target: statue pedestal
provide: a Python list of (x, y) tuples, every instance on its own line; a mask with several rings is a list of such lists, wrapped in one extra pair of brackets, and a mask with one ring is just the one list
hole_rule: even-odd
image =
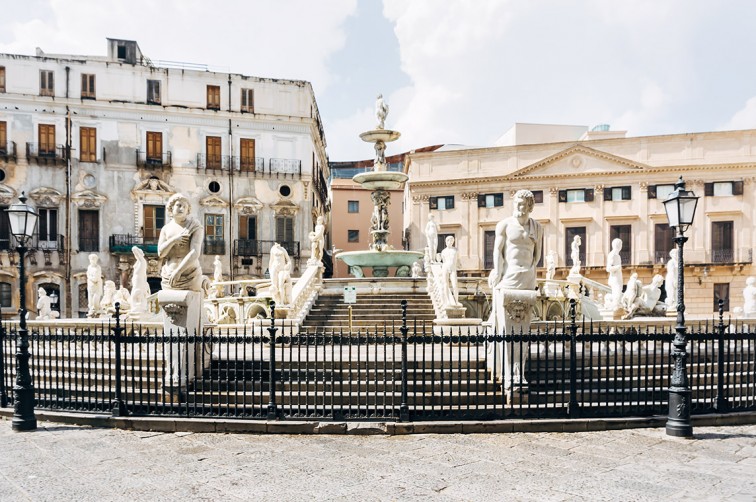
[(447, 319), (457, 319), (464, 318), (466, 310), (465, 306), (458, 305), (460, 306), (447, 306), (443, 307)]
[(566, 278), (567, 281), (572, 283), (574, 284), (578, 284), (582, 281), (583, 277), (579, 272), (575, 272), (571, 270), (567, 277)]
[(276, 305), (275, 312), (275, 318), (278, 319), (284, 319), (288, 318), (290, 310), (289, 306), (280, 306)]
[(168, 388), (170, 393), (182, 396), (186, 392), (188, 383), (194, 379), (197, 374), (197, 370), (202, 371), (210, 359), (210, 350), (201, 344), (196, 343), (197, 338), (203, 335), (203, 293), (185, 290), (160, 290), (157, 297), (160, 308), (163, 312), (163, 329), (166, 336), (177, 337), (176, 343), (165, 344), (165, 357), (169, 364), (164, 379), (164, 387)]

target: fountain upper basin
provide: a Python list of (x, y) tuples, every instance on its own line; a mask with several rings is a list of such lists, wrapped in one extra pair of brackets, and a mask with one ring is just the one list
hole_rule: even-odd
[(409, 177), (405, 173), (392, 171), (371, 171), (355, 175), (352, 180), (369, 190), (393, 190), (400, 189)]

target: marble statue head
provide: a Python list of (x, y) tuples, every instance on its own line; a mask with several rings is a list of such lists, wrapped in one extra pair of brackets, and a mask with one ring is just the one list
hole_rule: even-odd
[(174, 214), (174, 209), (177, 203), (182, 202), (185, 207), (185, 214), (188, 214), (191, 210), (191, 204), (186, 196), (180, 193), (176, 193), (169, 198), (166, 204), (166, 211), (173, 216)]
[(515, 217), (520, 216), (529, 215), (533, 211), (535, 204), (535, 199), (533, 193), (529, 190), (523, 189), (516, 192), (513, 198)]
[(611, 241), (612, 250), (618, 252), (622, 249), (622, 240), (618, 238), (616, 238)]

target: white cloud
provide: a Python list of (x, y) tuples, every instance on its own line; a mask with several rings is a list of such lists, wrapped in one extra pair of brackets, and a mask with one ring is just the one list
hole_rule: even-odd
[(749, 98), (744, 107), (738, 111), (723, 125), (718, 129), (723, 130), (752, 129), (756, 127), (756, 97)]

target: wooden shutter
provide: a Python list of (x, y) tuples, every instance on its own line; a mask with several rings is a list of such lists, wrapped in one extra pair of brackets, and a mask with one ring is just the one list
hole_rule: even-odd
[(79, 210), (79, 251), (88, 252), (99, 251), (99, 212), (95, 210)]
[(489, 270), (493, 268), (493, 254), (495, 238), (495, 231), (484, 231), (484, 269)]
[(96, 94), (95, 93), (95, 74), (82, 74), (81, 85), (81, 98), (94, 98)]
[(255, 172), (255, 139), (242, 138), (240, 141), (240, 169), (244, 171)]
[(714, 194), (714, 184), (712, 183), (705, 183), (704, 186), (704, 195), (707, 196), (713, 196)]
[(254, 112), (254, 93), (253, 89), (241, 89), (241, 111), (248, 112)]
[(162, 161), (162, 132), (147, 132), (147, 158), (151, 160), (157, 160)]
[(606, 201), (611, 201), (612, 199), (612, 193), (613, 189), (610, 187), (605, 187), (603, 191), (603, 200)]
[(594, 201), (594, 189), (585, 189), (584, 192), (584, 198), (585, 202), (590, 202)]
[(561, 202), (567, 202), (567, 191), (565, 190), (559, 190), (558, 195), (558, 201)]
[(221, 138), (213, 136), (206, 136), (206, 146), (207, 168), (212, 169), (221, 169)]
[(629, 186), (623, 186), (622, 189), (622, 199), (625, 200), (630, 200), (631, 198), (631, 187)]
[(484, 194), (478, 194), (477, 198), (478, 206), (479, 207), (486, 207), (486, 195)]
[(453, 209), (454, 207), (454, 196), (447, 196), (446, 199), (446, 209)]
[(143, 211), (144, 219), (143, 232), (143, 236), (145, 240), (153, 241), (158, 239), (161, 230), (165, 223), (165, 206), (144, 206)]
[(0, 149), (4, 152), (8, 152), (7, 145), (7, 123), (4, 121), (0, 121)]
[(220, 87), (213, 85), (207, 85), (207, 108), (216, 110), (220, 109)]
[(430, 197), (429, 200), (429, 208), (432, 209), (437, 209), (438, 207), (438, 197)]
[(503, 206), (503, 193), (496, 193), (498, 194), (494, 194), (494, 206), (500, 207), (498, 206)]
[(38, 153), (41, 155), (50, 155), (55, 153), (55, 125), (39, 124), (38, 130), (39, 134), (39, 149)]
[(90, 127), (80, 127), (80, 149), (81, 153), (80, 157), (80, 161), (85, 162), (96, 162), (96, 128)]
[(656, 185), (648, 185), (647, 190), (648, 199), (655, 199), (657, 198), (656, 191)]
[(4, 93), (5, 91), (6, 93), (6, 81), (5, 74), (6, 76), (5, 67), (0, 67), (0, 92)]
[[(743, 195), (743, 192), (744, 184), (742, 180), (740, 181), (733, 181), (732, 184), (732, 195)], [(2, 137), (0, 137), (0, 142), (2, 142)]]
[(280, 243), (293, 241), (293, 234), (294, 236), (293, 227), (293, 218), (285, 217), (279, 217), (276, 221), (276, 241)]

